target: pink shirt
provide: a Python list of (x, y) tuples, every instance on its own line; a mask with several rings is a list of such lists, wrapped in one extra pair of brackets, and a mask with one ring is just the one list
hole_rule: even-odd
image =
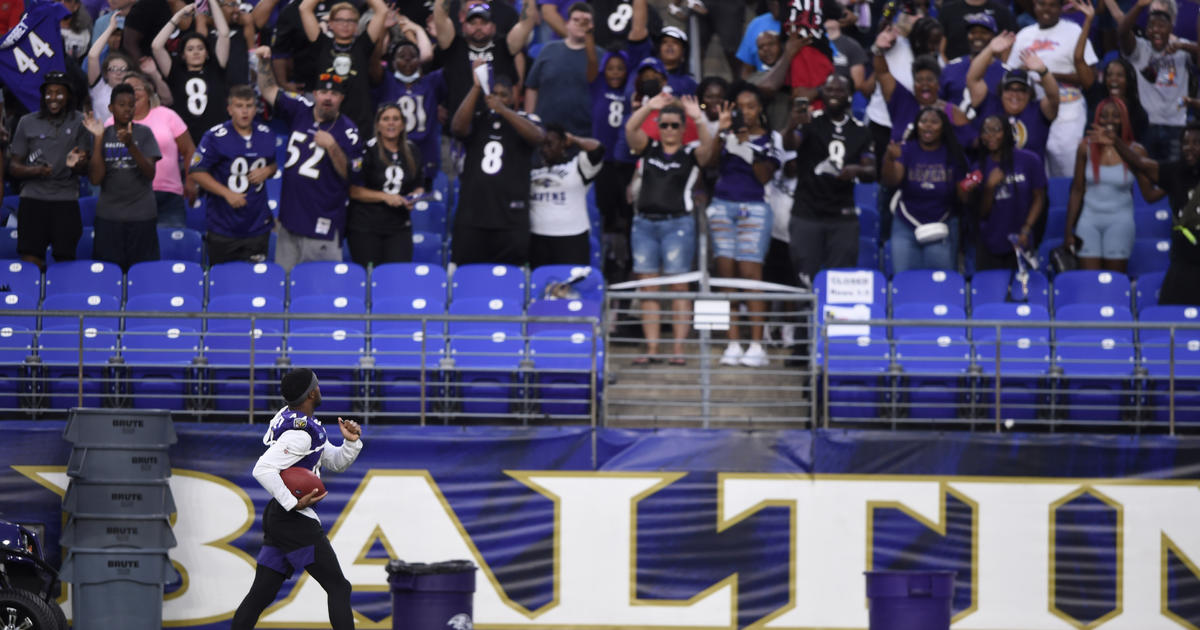
[[(144, 119), (133, 121), (151, 128), (163, 156), (156, 164), (156, 171), (152, 186), (155, 192), (167, 192), (183, 195), (183, 187), (179, 160), (180, 158), (176, 138), (187, 133), (186, 125), (179, 115), (167, 107), (160, 106), (152, 108)], [(111, 126), (114, 119), (110, 116), (105, 122), (105, 126)]]

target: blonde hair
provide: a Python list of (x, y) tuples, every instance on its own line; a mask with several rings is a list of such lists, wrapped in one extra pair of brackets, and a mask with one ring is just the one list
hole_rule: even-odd
[(355, 21), (359, 20), (361, 16), (360, 12), (354, 5), (349, 2), (343, 2), (345, 1), (334, 4), (330, 9), (328, 15), (329, 19), (332, 19), (339, 12), (345, 10), (351, 11), (353, 13)]
[(162, 104), (157, 92), (154, 83), (146, 74), (139, 71), (130, 70), (123, 79), (123, 83), (127, 81), (131, 78), (138, 80), (146, 91), (149, 102), (150, 109), (158, 107)]

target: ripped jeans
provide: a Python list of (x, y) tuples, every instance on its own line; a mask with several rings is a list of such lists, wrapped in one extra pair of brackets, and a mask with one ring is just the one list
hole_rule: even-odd
[(737, 261), (762, 263), (769, 247), (772, 223), (772, 209), (766, 202), (737, 202), (714, 198), (708, 208), (710, 231), (715, 258), (730, 258)]
[(696, 246), (695, 219), (690, 213), (674, 218), (652, 219), (640, 214), (635, 214), (631, 232), (631, 246), (634, 262), (634, 274), (655, 274), (674, 275), (691, 271)]

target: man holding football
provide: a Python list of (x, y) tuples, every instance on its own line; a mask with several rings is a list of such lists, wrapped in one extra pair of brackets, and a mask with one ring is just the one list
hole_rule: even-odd
[[(257, 559), (257, 569), (250, 591), (239, 606), (232, 620), (231, 630), (249, 630), (254, 627), (263, 611), (274, 601), (283, 583), (298, 569), (306, 570), (327, 593), (330, 622), (334, 630), (353, 630), (354, 622), (351, 607), (351, 585), (342, 572), (337, 558), (312, 506), (327, 495), (318, 477), (322, 466), (335, 472), (344, 471), (357, 457), (362, 448), (361, 430), (357, 422), (337, 418), (344, 443), (337, 447), (328, 443), (325, 429), (313, 414), (322, 401), (318, 380), (312, 369), (298, 368), (290, 371), (281, 380), (281, 393), (288, 404), (277, 412), (263, 438), (267, 450), (257, 461), (252, 474), (273, 497), (264, 510), (262, 524), (264, 535), (263, 545)], [(291, 469), (310, 471), (314, 474), (287, 474), (290, 484), (280, 474)]]

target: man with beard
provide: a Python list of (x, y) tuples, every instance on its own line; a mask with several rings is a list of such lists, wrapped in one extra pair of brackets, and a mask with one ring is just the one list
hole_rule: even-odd
[(502, 38), (498, 34), (488, 4), (474, 4), (467, 8), (462, 24), (462, 34), (457, 34), (449, 14), (450, 0), (435, 0), (433, 15), (439, 48), (444, 52), (444, 73), (447, 83), (447, 98), (445, 105), (448, 111), (455, 112), (473, 85), (473, 65), (476, 60), (482, 60), (490, 66), (492, 76), (502, 75), (511, 77), (518, 86), (523, 80), (524, 61), (518, 66), (518, 59), (535, 24), (538, 11), (535, 1), (526, 3), (521, 21)]
[[(966, 33), (968, 48), (966, 53), (950, 61), (944, 68), (940, 80), (940, 96), (944, 101), (958, 105), (964, 112), (973, 105), (967, 79), (972, 60), (987, 48), (997, 34), (997, 25), (993, 17), (985, 13), (970, 13), (964, 19), (968, 22)], [(994, 54), (986, 68), (984, 79), (988, 92), (984, 102), (975, 111), (974, 120), (978, 121), (999, 110), (999, 84), (1005, 72), (1005, 67)]]
[(1124, 162), (1138, 175), (1144, 175), (1165, 191), (1175, 218), (1170, 251), (1170, 264), (1161, 286), (1158, 304), (1200, 305), (1200, 240), (1200, 187), (1200, 124), (1192, 122), (1185, 128), (1181, 142), (1181, 160), (1161, 163), (1138, 154), (1112, 130), (1094, 127), (1091, 134), (1093, 141), (1112, 144)]
[(313, 101), (286, 93), (278, 87), (273, 73), (269, 71), (270, 47), (261, 47), (256, 50), (259, 60), (258, 85), (263, 98), (275, 107), (279, 117), (288, 124), (290, 132), (286, 147), (288, 157), (284, 167), (275, 262), (288, 271), (298, 263), (309, 261), (339, 261), (343, 258), (340, 243), (345, 233), (346, 207), (348, 200), (350, 175), (361, 170), (362, 144), (357, 127), (339, 111), (345, 94), (341, 76), (330, 74), (320, 74), (313, 90)]
[(66, 75), (60, 72), (49, 72), (41, 87), (41, 106), (39, 111), (27, 114), (20, 119), (12, 138), (9, 172), (15, 178), (24, 180), (18, 210), (18, 252), (24, 260), (44, 268), (46, 247), (51, 244), (56, 261), (74, 260), (82, 228), (79, 205), (78, 176), (85, 173), (89, 162), (87, 158), (93, 138), (83, 125), (83, 116), (75, 109), (71, 86)]
[(252, 474), (271, 496), (262, 516), (263, 544), (257, 558), (255, 577), (249, 592), (239, 606), (231, 622), (231, 630), (248, 630), (254, 627), (263, 611), (273, 602), (284, 582), (298, 569), (310, 574), (327, 593), (329, 621), (334, 630), (353, 630), (355, 625), (351, 602), (352, 586), (343, 574), (337, 557), (312, 506), (327, 496), (316, 488), (303, 497), (296, 497), (282, 480), (280, 472), (295, 467), (310, 470), (319, 476), (322, 467), (335, 472), (343, 472), (355, 461), (362, 449), (361, 429), (357, 422), (338, 418), (342, 444), (336, 447), (329, 442), (326, 429), (313, 413), (322, 401), (318, 380), (312, 369), (296, 368), (283, 377), (280, 390), (287, 405), (277, 412), (263, 437), (267, 449), (254, 466)]
[(854, 200), (854, 181), (874, 182), (876, 174), (869, 129), (849, 115), (851, 84), (844, 76), (832, 74), (819, 91), (826, 107), (811, 116), (802, 102), (794, 109), (784, 136), (784, 149), (796, 151), (799, 159), (798, 178), (789, 229), (792, 260), (797, 273), (811, 281), (820, 269), (857, 266), (859, 225)]

